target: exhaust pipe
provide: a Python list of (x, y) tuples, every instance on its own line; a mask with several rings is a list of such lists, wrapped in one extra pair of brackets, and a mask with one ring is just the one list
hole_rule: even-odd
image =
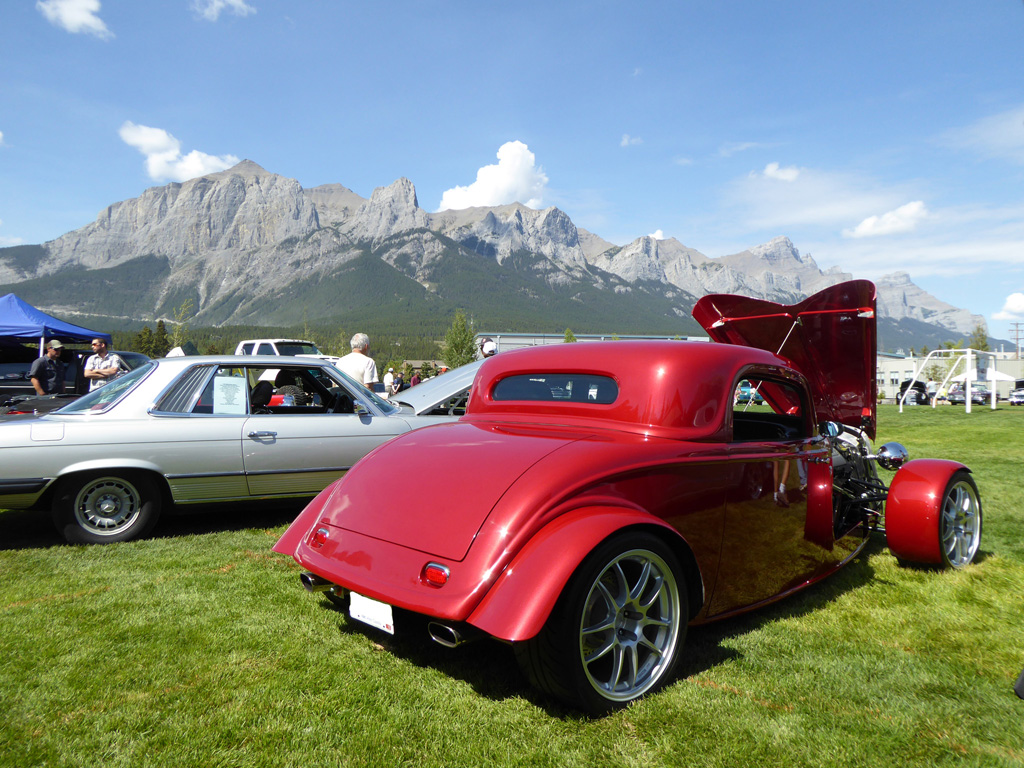
[(465, 643), (478, 639), (478, 633), (466, 625), (455, 626), (438, 622), (430, 622), (427, 626), (428, 633), (431, 639), (444, 647), (455, 648)]
[(316, 593), (327, 592), (336, 586), (333, 583), (315, 574), (308, 572), (300, 574), (300, 581), (303, 587), (308, 591), (312, 593)]

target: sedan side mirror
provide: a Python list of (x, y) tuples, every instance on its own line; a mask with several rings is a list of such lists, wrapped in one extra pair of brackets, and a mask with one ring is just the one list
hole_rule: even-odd
[(353, 413), (359, 416), (365, 416), (370, 415), (369, 409), (363, 404), (359, 402), (356, 402), (353, 407)]

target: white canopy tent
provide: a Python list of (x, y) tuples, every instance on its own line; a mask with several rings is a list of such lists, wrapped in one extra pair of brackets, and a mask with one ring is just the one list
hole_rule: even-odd
[(952, 377), (951, 381), (962, 382), (969, 381), (973, 383), (979, 381), (1015, 381), (1014, 377), (998, 371), (993, 368), (988, 368), (986, 376), (979, 378), (976, 371), (972, 370), (969, 374), (965, 373)]

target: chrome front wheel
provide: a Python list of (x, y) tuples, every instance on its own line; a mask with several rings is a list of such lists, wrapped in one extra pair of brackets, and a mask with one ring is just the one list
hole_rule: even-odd
[(944, 564), (954, 568), (961, 568), (972, 562), (978, 551), (980, 545), (982, 525), (982, 510), (979, 493), (973, 479), (965, 472), (960, 471), (955, 474), (947, 487), (943, 497), (939, 527), (940, 544)]
[(130, 540), (142, 536), (152, 528), (159, 514), (161, 497), (155, 483), (144, 475), (126, 472), (122, 475), (102, 474), (74, 477), (64, 480), (54, 502), (54, 516), (58, 527), (68, 541), (74, 543), (110, 543)]

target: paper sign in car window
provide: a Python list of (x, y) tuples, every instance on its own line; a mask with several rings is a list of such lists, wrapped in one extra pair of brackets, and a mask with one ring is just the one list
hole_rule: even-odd
[(245, 378), (230, 376), (217, 376), (214, 380), (214, 414), (246, 414)]

